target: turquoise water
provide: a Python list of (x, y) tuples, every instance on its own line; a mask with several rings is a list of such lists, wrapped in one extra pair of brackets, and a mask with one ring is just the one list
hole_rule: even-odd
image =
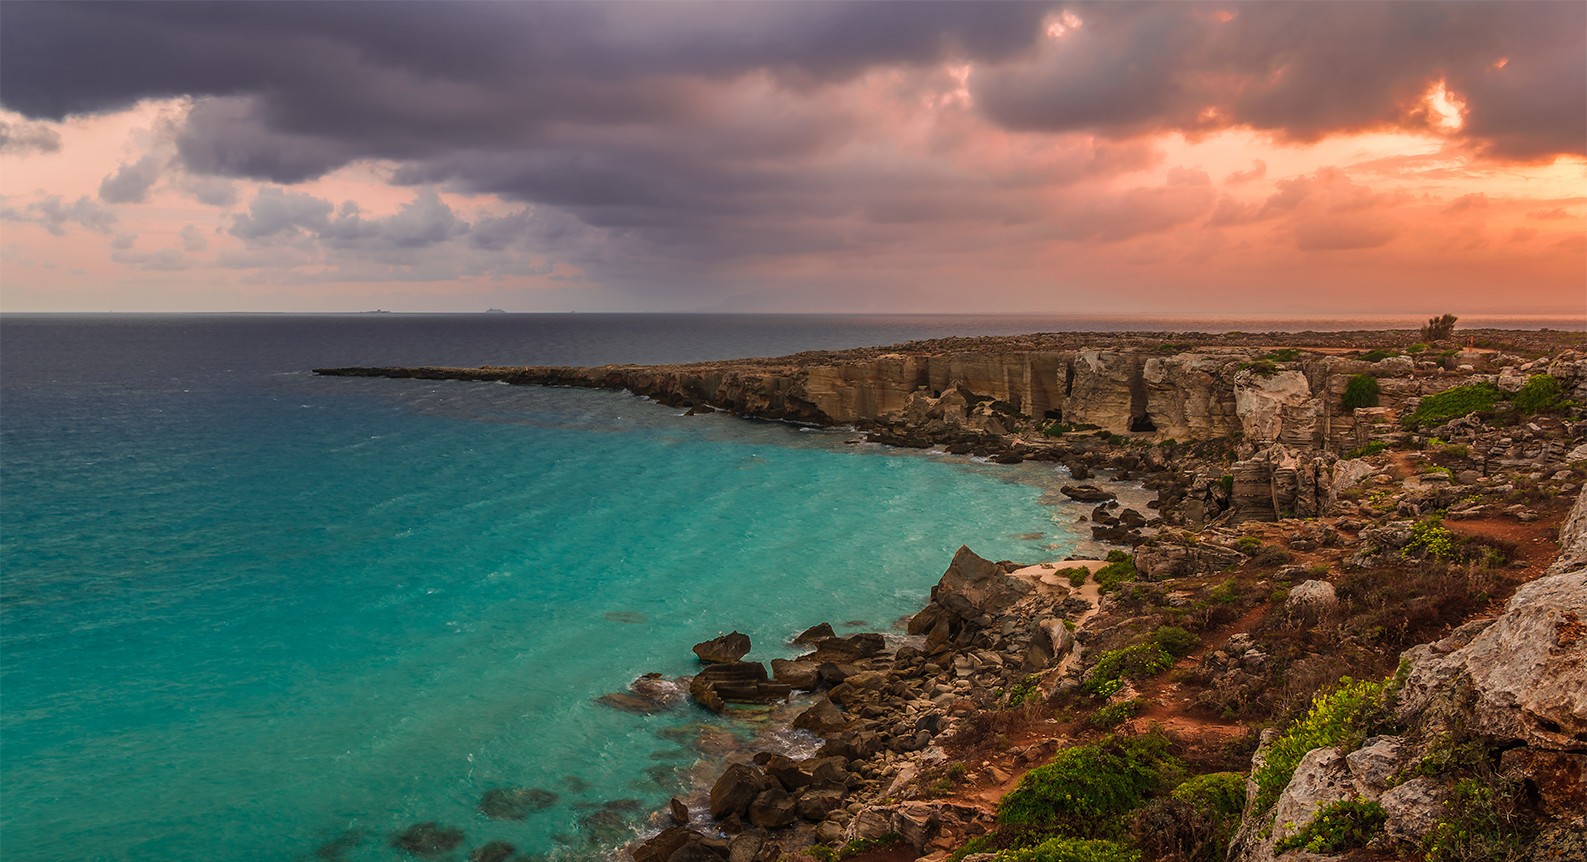
[[(0, 851), (17, 860), (397, 859), (389, 836), (418, 821), (462, 827), (468, 847), (503, 839), (529, 854), (591, 855), (642, 828), (646, 814), (682, 788), (698, 754), (682, 729), (713, 718), (689, 707), (644, 717), (592, 703), (644, 672), (689, 673), (692, 643), (736, 627), (756, 639), (755, 659), (784, 655), (786, 637), (823, 619), (884, 629), (917, 607), (961, 542), (992, 558), (1035, 560), (1062, 555), (1070, 516), (1040, 505), (1050, 466), (1003, 467), (850, 443), (851, 435), (715, 416), (697, 417), (618, 393), (447, 383), (313, 378), (302, 367), (351, 361), (486, 361), (511, 345), (489, 339), (390, 342), (360, 321), (323, 331), (284, 320), (242, 327), (8, 322), (4, 343), (3, 624)], [(521, 822), (485, 820), (475, 809), (484, 790), (512, 785), (552, 790), (557, 803)], [(742, 347), (660, 335), (644, 348), (657, 358)], [(582, 340), (546, 352), (579, 361), (601, 347)], [(516, 349), (529, 362), (543, 338)]]

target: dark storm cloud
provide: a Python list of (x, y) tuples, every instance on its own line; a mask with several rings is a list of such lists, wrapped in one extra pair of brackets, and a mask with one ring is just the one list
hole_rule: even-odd
[(1273, 2), (1212, 5), (1187, 3), (1084, 5), (1072, 7), (1082, 23), (1033, 63), (1011, 64), (977, 73), (972, 83), (979, 105), (993, 121), (1011, 129), (1057, 132), (1089, 129), (1119, 136), (1167, 129), (1197, 131), (1239, 126), (1273, 131), (1289, 139), (1312, 140), (1334, 132), (1428, 126), (1423, 97), (1440, 78), (1466, 102), (1467, 114), (1459, 136), (1495, 156), (1528, 160), (1587, 150), (1587, 5), (1576, 3)]

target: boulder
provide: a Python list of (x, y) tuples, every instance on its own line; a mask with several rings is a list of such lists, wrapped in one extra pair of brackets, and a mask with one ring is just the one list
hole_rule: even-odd
[(819, 671), (820, 663), (810, 659), (771, 659), (772, 679), (798, 690), (813, 690), (821, 684)]
[(794, 728), (806, 730), (819, 736), (826, 737), (845, 729), (851, 724), (850, 720), (828, 697), (820, 697), (807, 709), (794, 718), (793, 723)]
[(796, 803), (795, 810), (799, 817), (812, 822), (818, 822), (843, 805), (844, 791), (837, 789), (811, 789), (801, 794)]
[(764, 790), (753, 799), (748, 808), (748, 818), (751, 824), (760, 828), (778, 828), (792, 824), (797, 818), (794, 797), (782, 788), (773, 786)]
[(677, 825), (687, 825), (689, 821), (689, 810), (687, 805), (677, 797), (672, 797), (669, 801), (669, 812), (672, 818)]
[(1117, 499), (1116, 494), (1092, 484), (1077, 484), (1060, 486), (1060, 492), (1071, 499), (1080, 502), (1105, 502)]
[(1328, 581), (1309, 579), (1291, 589), (1285, 603), (1287, 610), (1303, 619), (1313, 622), (1326, 618), (1337, 609), (1339, 601), (1334, 587)]
[(1386, 835), (1393, 840), (1413, 844), (1418, 843), (1437, 823), (1445, 814), (1444, 796), (1442, 788), (1436, 780), (1425, 777), (1414, 778), (1384, 792), (1377, 800), (1386, 814), (1384, 829)]
[(632, 851), (633, 862), (666, 862), (677, 851), (692, 839), (698, 840), (699, 836), (685, 828), (679, 826), (666, 829), (642, 843)]
[(799, 645), (814, 644), (824, 639), (834, 637), (834, 630), (829, 623), (823, 622), (809, 628), (794, 638), (792, 642)]
[(719, 820), (731, 816), (744, 814), (752, 803), (769, 785), (769, 780), (757, 770), (745, 764), (733, 764), (726, 769), (713, 786), (709, 795), (710, 816)]
[(791, 687), (784, 683), (769, 681), (764, 666), (757, 661), (708, 664), (690, 681), (689, 694), (701, 705), (716, 712), (724, 712), (727, 703), (764, 704), (785, 701), (791, 692)]
[(1000, 566), (977, 555), (967, 547), (961, 546), (944, 574), (931, 592), (931, 600), (943, 604), (951, 596), (962, 600), (972, 612), (993, 613), (1006, 609), (1030, 593), (1034, 587), (1022, 580), (1012, 577)]
[[(1459, 715), (1469, 731), (1497, 740), (1513, 740), (1533, 747), (1587, 752), (1587, 571), (1546, 576), (1521, 587), (1509, 601), (1503, 614), (1463, 646), (1452, 649), (1437, 643), (1415, 647), (1404, 654), (1411, 668), (1400, 695), (1399, 712), (1406, 719), (1425, 713)], [(1456, 634), (1470, 636), (1470, 629)]]
[(750, 637), (734, 630), (728, 634), (694, 645), (693, 651), (701, 662), (708, 664), (737, 662), (751, 650)]

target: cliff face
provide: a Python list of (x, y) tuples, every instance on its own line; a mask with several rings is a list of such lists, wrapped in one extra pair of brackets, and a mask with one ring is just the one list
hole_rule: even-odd
[[(1229, 441), (1238, 447), (1230, 487), (1216, 488), (1220, 475), (1204, 476), (1172, 516), (1192, 527), (1231, 509), (1234, 522), (1317, 515), (1333, 502), (1336, 457), (1396, 428), (1394, 418), (1414, 409), (1420, 397), (1481, 380), (1515, 392), (1533, 374), (1551, 372), (1569, 395), (1587, 400), (1587, 358), (1572, 349), (1532, 363), (1492, 351), (1462, 352), (1440, 363), (1397, 355), (1374, 363), (1340, 355), (1338, 348), (1276, 350), (1260, 346), (1184, 346), (1099, 335), (972, 340), (990, 347), (966, 347), (959, 341), (775, 358), (658, 366), (319, 369), (321, 374), (469, 380), (626, 390), (677, 407), (711, 407), (747, 417), (862, 428), (878, 441), (911, 446), (947, 445), (951, 450), (1005, 458), (1043, 457), (1071, 462), (1060, 450), (1085, 447), (1077, 436), (1055, 443), (1040, 432), (1056, 421), (1151, 442)], [(1520, 459), (1556, 462), (1563, 453), (1534, 453), (1525, 429), (1502, 439), (1471, 442), (1497, 463)], [(1379, 383), (1379, 407), (1346, 409), (1341, 401), (1351, 378), (1367, 374)]]

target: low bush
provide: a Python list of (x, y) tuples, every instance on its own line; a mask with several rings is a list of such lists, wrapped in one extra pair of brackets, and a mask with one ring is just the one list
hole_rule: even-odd
[(1029, 771), (999, 805), (997, 816), (999, 840), (1003, 847), (1034, 846), (1051, 837), (1120, 840), (1127, 832), (1127, 816), (1147, 799), (1174, 785), (1183, 767), (1168, 751), (1167, 739), (1158, 734), (1140, 736), (1110, 736), (1092, 744), (1074, 747), (1059, 753), (1050, 763)]
[(1188, 655), (1200, 646), (1200, 638), (1186, 629), (1174, 626), (1162, 626), (1153, 633), (1151, 641), (1165, 652), (1177, 658)]
[(1277, 362), (1293, 362), (1298, 360), (1304, 355), (1303, 351), (1297, 348), (1280, 348), (1272, 350), (1262, 358)]
[(1474, 413), (1482, 413), (1494, 410), (1503, 399), (1503, 392), (1492, 384), (1483, 382), (1455, 387), (1423, 398), (1415, 411), (1404, 419), (1404, 425), (1413, 429), (1429, 427)]
[(1237, 370), (1249, 371), (1254, 375), (1266, 378), (1271, 378), (1279, 372), (1278, 366), (1273, 360), (1264, 358), (1241, 363)]
[(1495, 775), (1469, 778), (1456, 782), (1451, 795), (1445, 804), (1445, 815), (1426, 836), (1424, 844), (1426, 862), (1521, 862), (1530, 858), (1527, 849), (1533, 826), (1522, 804), (1522, 790), (1518, 783)]
[(1538, 374), (1530, 377), (1520, 390), (1516, 392), (1512, 398), (1513, 405), (1524, 414), (1529, 415), (1555, 412), (1569, 405), (1558, 380), (1549, 374)]
[(1245, 799), (1245, 776), (1234, 772), (1220, 772), (1198, 776), (1187, 780), (1168, 795), (1150, 802), (1137, 813), (1133, 826), (1137, 843), (1153, 858), (1186, 862), (1220, 862), (1226, 857), (1228, 845), (1238, 827)]
[(1101, 699), (1109, 697), (1122, 688), (1124, 680), (1148, 678), (1173, 666), (1174, 657), (1154, 642), (1145, 642), (1121, 649), (1107, 651), (1101, 654), (1087, 679), (1081, 686), (1081, 691)]
[(1337, 688), (1316, 697), (1309, 712), (1291, 724), (1267, 751), (1262, 766), (1251, 775), (1258, 788), (1255, 810), (1264, 812), (1271, 808), (1291, 779), (1302, 758), (1313, 749), (1330, 746), (1352, 750), (1375, 729), (1387, 723), (1391, 710), (1391, 701), (1400, 684), (1400, 675), (1378, 682), (1341, 679)]
[(1357, 408), (1370, 408), (1379, 406), (1380, 386), (1376, 378), (1366, 374), (1359, 374), (1350, 378), (1342, 398), (1342, 407), (1346, 410), (1351, 410)]
[(1378, 454), (1384, 451), (1388, 448), (1388, 444), (1384, 441), (1380, 440), (1373, 440), (1362, 446), (1345, 453), (1343, 457), (1346, 459), (1354, 459), (1367, 457)]
[(1066, 578), (1072, 587), (1077, 588), (1082, 587), (1090, 574), (1089, 569), (1084, 566), (1062, 569), (1057, 572), (1058, 575)]
[(1234, 549), (1246, 555), (1253, 555), (1259, 551), (1263, 546), (1263, 542), (1259, 537), (1253, 536), (1243, 536), (1234, 543)]
[(1413, 524), (1411, 530), (1412, 540), (1400, 551), (1405, 558), (1428, 558), (1444, 561), (1453, 561), (1461, 556), (1459, 537), (1442, 524), (1442, 519), (1436, 515), (1424, 518)]
[(1055, 837), (1031, 848), (1003, 851), (996, 856), (997, 862), (1139, 862), (1142, 856), (1139, 852), (1117, 842), (1102, 840)]
[(1357, 358), (1365, 362), (1376, 363), (1388, 358), (1396, 357), (1402, 355), (1400, 351), (1396, 350), (1378, 349), (1373, 349), (1362, 354)]
[(1279, 853), (1298, 848), (1309, 852), (1335, 855), (1344, 851), (1363, 847), (1382, 831), (1387, 814), (1379, 803), (1356, 797), (1324, 805), (1311, 822), (1298, 832), (1278, 842), (1274, 850)]
[(1117, 550), (1109, 552), (1107, 557), (1108, 563), (1096, 571), (1094, 576), (1101, 593), (1111, 592), (1123, 583), (1134, 580), (1137, 574), (1133, 561), (1129, 554)]
[(1041, 674), (1031, 674), (1010, 689), (1008, 703), (1009, 707), (1017, 707), (1040, 695), (1039, 684), (1041, 680)]
[(1137, 714), (1143, 708), (1144, 704), (1140, 698), (1132, 698), (1112, 705), (1101, 707), (1086, 718), (1085, 723), (1088, 727), (1105, 730), (1114, 728), (1126, 722)]

